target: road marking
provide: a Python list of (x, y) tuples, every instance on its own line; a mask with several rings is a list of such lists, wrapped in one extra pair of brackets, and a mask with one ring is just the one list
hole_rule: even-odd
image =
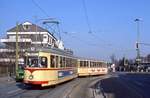
[(139, 82), (135, 81), (136, 84), (140, 86), (143, 86), (143, 84)]
[(21, 89), (17, 89), (15, 90), (10, 91), (6, 94), (11, 94), (16, 92), (20, 90)]

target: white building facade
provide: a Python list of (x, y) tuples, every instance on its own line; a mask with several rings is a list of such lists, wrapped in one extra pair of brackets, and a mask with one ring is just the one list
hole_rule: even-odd
[[(48, 30), (44, 29), (41, 27), (36, 25), (29, 22), (25, 22), (25, 23), (19, 25), (18, 28), (18, 39), (19, 47), (22, 48), (23, 46), (28, 47), (42, 46), (47, 46), (58, 47), (56, 43), (57, 41), (57, 40)], [(9, 48), (13, 48), (15, 46), (16, 40), (16, 35), (17, 27), (15, 27), (7, 31), (7, 38), (1, 39), (0, 42), (5, 43), (5, 45), (9, 47)]]
[(4, 44), (4, 47), (2, 48), (0, 48), (0, 65), (6, 64), (7, 63), (8, 65), (12, 63), (13, 64), (15, 64), (15, 59), (16, 43), (16, 31), (18, 31), (18, 38), (19, 54), (19, 61), (22, 62), (23, 60), (23, 55), (26, 49), (34, 47), (35, 48), (40, 46), (47, 47), (52, 47), (64, 49), (63, 42), (56, 39), (56, 37), (54, 37), (54, 35), (47, 30), (37, 25), (33, 24), (30, 22), (25, 22), (23, 23), (18, 25), (18, 29), (17, 26), (16, 26), (12, 28), (7, 31), (7, 37), (5, 38), (0, 39), (0, 42)]

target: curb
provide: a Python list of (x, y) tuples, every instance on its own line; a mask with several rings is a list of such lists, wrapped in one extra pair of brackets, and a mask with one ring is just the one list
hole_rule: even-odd
[(103, 92), (103, 88), (101, 86), (101, 82), (99, 82), (103, 79), (109, 78), (110, 76), (106, 77), (104, 77), (96, 80), (90, 83), (87, 91), (87, 98), (106, 98), (106, 94)]

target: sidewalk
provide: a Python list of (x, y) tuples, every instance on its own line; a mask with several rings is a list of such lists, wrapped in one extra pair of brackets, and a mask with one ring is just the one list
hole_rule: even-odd
[(15, 82), (15, 79), (12, 77), (6, 76), (2, 76), (4, 77), (0, 77), (0, 83), (11, 83)]

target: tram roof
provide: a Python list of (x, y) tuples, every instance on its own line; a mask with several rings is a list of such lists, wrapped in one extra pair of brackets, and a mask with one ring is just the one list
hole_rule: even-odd
[(107, 63), (105, 61), (96, 59), (90, 58), (78, 57), (78, 60), (83, 61), (89, 61), (100, 62), (104, 62)]
[(65, 56), (69, 56), (74, 57), (73, 53), (70, 52), (66, 50), (62, 50), (58, 48), (53, 48), (55, 47), (51, 48), (53, 47), (35, 47), (37, 48), (33, 47), (35, 48), (27, 49), (27, 52), (33, 52), (31, 53), (36, 52), (46, 52), (56, 54)]

